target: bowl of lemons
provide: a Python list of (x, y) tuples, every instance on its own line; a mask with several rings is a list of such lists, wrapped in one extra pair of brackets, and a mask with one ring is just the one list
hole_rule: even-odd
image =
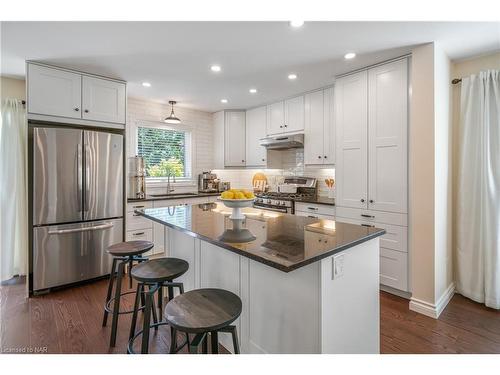
[(232, 209), (232, 214), (229, 219), (239, 219), (241, 220), (245, 218), (240, 209), (246, 207), (251, 207), (255, 198), (253, 192), (245, 190), (232, 189), (224, 191), (218, 199), (227, 207)]

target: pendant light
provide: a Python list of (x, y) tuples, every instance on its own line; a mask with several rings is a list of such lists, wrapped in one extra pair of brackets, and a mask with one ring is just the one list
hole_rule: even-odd
[(171, 114), (166, 118), (164, 120), (165, 123), (174, 124), (180, 124), (181, 122), (181, 120), (177, 117), (175, 116), (174, 111), (174, 106), (176, 103), (176, 101), (169, 101), (169, 103), (171, 106)]

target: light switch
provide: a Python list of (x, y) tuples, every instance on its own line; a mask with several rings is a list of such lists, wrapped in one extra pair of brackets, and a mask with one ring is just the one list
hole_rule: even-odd
[(345, 255), (344, 254), (340, 254), (338, 255), (333, 257), (333, 266), (332, 279), (334, 280), (339, 278), (343, 276), (344, 272), (344, 259)]

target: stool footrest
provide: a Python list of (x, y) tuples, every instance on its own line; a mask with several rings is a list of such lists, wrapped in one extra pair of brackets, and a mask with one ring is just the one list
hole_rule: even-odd
[[(110, 305), (115, 299), (115, 297), (113, 297), (105, 304), (104, 309), (109, 313), (113, 314), (113, 310)], [(132, 310), (119, 311), (118, 314), (130, 314), (134, 312), (133, 308)], [(125, 295), (131, 294), (135, 294), (137, 292), (133, 291), (129, 291), (120, 294), (119, 297), (120, 298)], [(145, 306), (143, 305), (138, 308), (139, 312), (140, 310), (144, 310)], [(145, 292), (141, 292), (144, 294), (145, 294)]]
[[(138, 337), (142, 335), (144, 330), (139, 330), (129, 341), (127, 347), (127, 354), (138, 354), (134, 351), (133, 346), (135, 341)], [(150, 325), (149, 329), (155, 329), (160, 326), (167, 325), (168, 325), (168, 323), (164, 321), (156, 323)], [(183, 343), (175, 348), (173, 352), (174, 354), (178, 352), (185, 346), (189, 344), (188, 340), (186, 339)]]

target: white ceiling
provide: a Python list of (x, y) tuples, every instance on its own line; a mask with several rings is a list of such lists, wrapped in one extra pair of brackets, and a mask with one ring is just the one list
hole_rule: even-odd
[[(293, 29), (285, 22), (1, 22), (1, 75), (23, 77), (25, 73), (24, 60), (35, 60), (127, 80), (129, 96), (164, 102), (177, 99), (180, 106), (210, 111), (226, 108), (248, 108), (330, 84), (336, 75), (407, 53), (415, 45), (436, 41), (445, 49), (451, 59), (459, 59), (500, 49), (500, 23), (474, 22), (307, 22), (300, 29)], [(357, 52), (355, 60), (345, 61), (342, 56), (349, 51)], [(210, 71), (211, 64), (220, 64), (223, 70), (217, 74)], [(299, 76), (295, 81), (288, 80), (287, 75), (292, 72)], [(258, 93), (252, 95), (247, 91), (252, 87), (258, 88)], [(147, 89), (140, 84), (145, 80), (153, 86)], [(220, 104), (220, 98), (228, 98), (228, 104)]]

